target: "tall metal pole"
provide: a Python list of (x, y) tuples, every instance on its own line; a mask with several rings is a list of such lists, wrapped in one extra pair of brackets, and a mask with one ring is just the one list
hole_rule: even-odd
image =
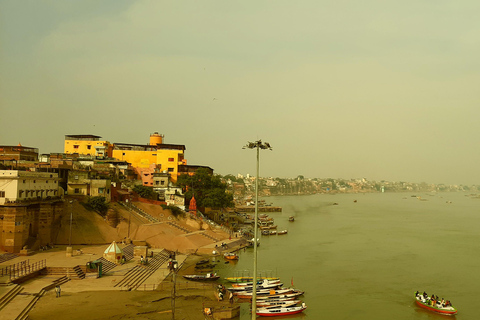
[(252, 320), (256, 319), (256, 302), (257, 280), (257, 243), (258, 221), (258, 191), (259, 169), (259, 147), (258, 143), (256, 147), (257, 151), (256, 176), (255, 181), (255, 210), (254, 221), (255, 219), (254, 226), (254, 255), (253, 259), (254, 263), (253, 272), (253, 281), (252, 304)]
[(253, 260), (254, 264), (252, 281), (253, 280), (252, 305), (252, 320), (256, 320), (256, 308), (257, 274), (257, 266), (258, 228), (258, 211), (259, 175), (259, 149), (266, 149), (273, 150), (269, 143), (266, 142), (264, 143), (260, 140), (254, 142), (250, 142), (242, 149), (256, 149), (257, 153), (256, 173), (255, 184), (255, 198), (254, 237), (254, 256)]
[(71, 206), (70, 222), (70, 226), (69, 243), (70, 248), (71, 246), (71, 242), (72, 232), (72, 228), (73, 212), (73, 201), (70, 202)]

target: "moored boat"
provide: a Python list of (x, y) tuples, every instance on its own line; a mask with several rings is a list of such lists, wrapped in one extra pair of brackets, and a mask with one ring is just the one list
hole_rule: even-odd
[(300, 313), (304, 311), (307, 307), (304, 302), (302, 305), (298, 306), (287, 307), (269, 308), (260, 308), (256, 310), (256, 315), (263, 316), (279, 316), (290, 315)]
[[(253, 277), (251, 276), (240, 276), (236, 277), (229, 277), (225, 278), (225, 280), (232, 283), (236, 283), (251, 282), (253, 281)], [(279, 278), (277, 277), (264, 277), (261, 276), (257, 277), (257, 279), (258, 281), (266, 279), (269, 280), (279, 280)]]
[[(275, 285), (280, 286), (284, 284), (280, 282), (280, 279), (271, 279), (273, 280), (266, 279), (262, 279), (257, 281), (257, 288), (260, 284), (260, 286)], [(247, 281), (249, 282), (244, 282), (232, 284), (232, 287), (236, 287), (240, 288), (251, 287), (253, 286), (253, 282), (251, 281)]]
[(277, 306), (275, 307), (283, 306), (283, 307), (296, 305), (302, 302), (301, 300), (288, 300), (272, 299), (269, 299), (265, 300), (261, 300), (256, 302), (257, 307), (272, 307)]
[[(256, 294), (256, 298), (258, 299), (261, 297), (276, 296), (290, 293), (294, 290), (292, 289), (257, 289)], [(240, 299), (251, 299), (253, 294), (253, 290), (247, 290), (243, 291), (237, 291), (232, 293)]]
[(440, 300), (433, 295), (430, 298), (425, 292), (421, 294), (417, 291), (415, 294), (416, 303), (421, 307), (429, 310), (435, 312), (447, 315), (453, 315), (457, 314), (457, 309), (453, 307), (450, 301), (442, 299)]
[(230, 252), (224, 254), (224, 258), (228, 260), (238, 260), (239, 258), (239, 257), (236, 253)]
[(184, 278), (189, 280), (200, 281), (212, 281), (216, 280), (220, 278), (216, 273), (206, 273), (208, 274), (194, 275), (183, 275)]
[(277, 234), (280, 235), (287, 234), (288, 232), (288, 230), (280, 230), (282, 231), (278, 231)]
[(256, 298), (257, 300), (272, 299), (286, 299), (291, 298), (293, 299), (300, 296), (304, 294), (304, 292), (300, 290), (293, 289), (292, 292), (284, 294), (266, 295), (257, 295)]
[(289, 219), (290, 222), (296, 221), (295, 220), (294, 216), (290, 216)]

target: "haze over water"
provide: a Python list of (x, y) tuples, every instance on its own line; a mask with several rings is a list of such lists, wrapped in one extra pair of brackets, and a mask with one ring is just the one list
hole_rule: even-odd
[[(407, 193), (386, 193), (382, 194), (354, 194), (277, 197), (265, 198), (268, 203), (283, 207), (283, 212), (268, 214), (274, 218), (279, 230), (288, 229), (288, 235), (261, 236), (258, 254), (258, 270), (269, 270), (280, 277), (287, 287), (293, 279), (294, 286), (307, 292), (302, 298), (308, 306), (306, 313), (293, 318), (328, 319), (439, 319), (445, 317), (417, 307), (414, 302), (413, 293), (417, 290), (449, 299), (458, 310), (457, 319), (475, 319), (480, 276), (477, 269), (480, 264), (479, 250), (480, 200), (467, 196), (463, 193), (419, 194), (425, 201), (420, 200)], [(221, 265), (219, 272), (222, 277), (232, 276), (236, 270), (253, 270), (253, 248), (241, 253), (238, 264)], [(241, 319), (249, 319), (248, 309), (243, 307)], [(295, 216), (295, 222), (287, 222), (290, 215)]]

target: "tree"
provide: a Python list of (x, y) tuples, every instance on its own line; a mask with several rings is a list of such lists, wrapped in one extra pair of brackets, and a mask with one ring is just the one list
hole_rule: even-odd
[(155, 192), (154, 192), (152, 187), (149, 187), (141, 185), (137, 185), (133, 187), (133, 191), (140, 195), (142, 198), (151, 199), (155, 200), (156, 198)]
[(227, 188), (226, 184), (222, 182), (219, 176), (211, 175), (207, 169), (203, 168), (196, 169), (195, 175), (180, 175), (177, 180), (177, 186), (181, 187), (184, 191), (185, 197), (189, 201), (194, 196), (198, 207), (203, 207), (224, 208), (233, 206), (233, 195), (226, 192)]
[(88, 209), (93, 210), (99, 213), (100, 215), (105, 216), (109, 208), (109, 206), (104, 197), (100, 196), (97, 196), (93, 197), (88, 197), (85, 206)]

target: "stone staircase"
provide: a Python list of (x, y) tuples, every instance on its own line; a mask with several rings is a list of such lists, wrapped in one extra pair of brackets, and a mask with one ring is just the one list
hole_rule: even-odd
[(148, 222), (153, 223), (160, 222), (158, 219), (152, 216), (143, 210), (134, 205), (135, 204), (129, 203), (128, 204), (121, 202), (116, 202), (128, 210), (147, 220)]
[(0, 263), (2, 263), (18, 257), (18, 255), (13, 253), (5, 253), (0, 255)]
[(0, 297), (0, 312), (1, 314), (1, 310), (23, 290), (23, 287), (17, 284), (11, 284), (13, 285), (6, 286), (2, 286), (3, 289), (7, 289), (5, 290), (6, 292), (1, 296)]
[(219, 242), (221, 239), (214, 237), (206, 232), (205, 231), (201, 233), (199, 233), (203, 236), (209, 239), (214, 241), (215, 242)]
[(134, 255), (134, 247), (136, 247), (132, 244), (130, 244), (126, 246), (122, 249), (123, 251), (123, 256), (125, 257), (126, 261), (133, 259)]
[(42, 271), (42, 275), (59, 276), (64, 276), (68, 277), (72, 280), (81, 280), (85, 278), (85, 271), (78, 265), (74, 267), (47, 267), (43, 270)]
[[(37, 293), (33, 293), (23, 292), (24, 288), (19, 285), (12, 285), (10, 290), (0, 298), (0, 320), (7, 319), (24, 320), (28, 319), (28, 314), (40, 298), (44, 296), (46, 292), (54, 288), (55, 286), (63, 284), (71, 280), (68, 277), (64, 276), (54, 280), (49, 284), (44, 287)], [(13, 304), (8, 304), (14, 300)]]
[(108, 260), (103, 257), (102, 257), (97, 260), (103, 261), (102, 262), (102, 274), (106, 274), (107, 273), (117, 266), (118, 265)]
[(138, 265), (133, 268), (127, 272), (122, 280), (115, 285), (115, 287), (125, 287), (129, 290), (135, 290), (144, 282), (156, 271), (164, 264), (168, 261), (170, 256), (170, 252), (166, 250), (163, 250), (159, 253), (158, 253), (148, 260), (149, 263), (146, 265)]
[(181, 226), (174, 222), (168, 221), (167, 224), (180, 230), (184, 232), (185, 233), (190, 233), (193, 232), (189, 230), (184, 227)]

